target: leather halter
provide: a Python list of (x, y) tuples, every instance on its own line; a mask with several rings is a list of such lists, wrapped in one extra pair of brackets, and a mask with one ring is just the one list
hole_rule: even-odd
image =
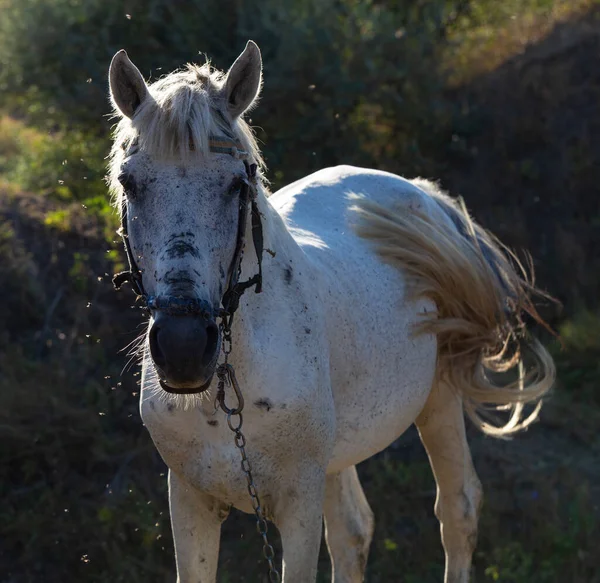
[[(256, 163), (248, 163), (249, 153), (245, 151), (239, 141), (220, 137), (210, 137), (209, 148), (212, 153), (229, 154), (244, 161), (247, 175), (241, 186), (239, 198), (239, 216), (236, 246), (229, 271), (227, 288), (221, 300), (222, 308), (215, 308), (203, 300), (181, 296), (151, 296), (146, 293), (143, 283), (143, 275), (138, 266), (131, 248), (128, 233), (128, 218), (126, 206), (122, 209), (122, 222), (120, 233), (122, 237), (130, 270), (123, 271), (114, 275), (113, 282), (115, 289), (120, 289), (123, 283), (129, 282), (133, 290), (143, 302), (143, 307), (150, 312), (163, 311), (176, 316), (198, 315), (208, 320), (221, 317), (225, 328), (230, 328), (234, 314), (239, 306), (240, 298), (247, 289), (255, 285), (255, 293), (262, 292), (262, 272), (263, 232), (260, 212), (257, 203), (257, 188)], [(244, 251), (249, 203), (251, 207), (252, 235), (259, 271), (249, 280), (240, 282), (241, 266)]]

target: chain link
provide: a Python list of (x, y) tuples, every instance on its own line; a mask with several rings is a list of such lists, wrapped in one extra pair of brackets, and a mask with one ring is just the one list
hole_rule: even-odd
[[(225, 356), (225, 364), (227, 364), (228, 356), (231, 353), (232, 347), (231, 329), (229, 324), (221, 326), (222, 336), (223, 340), (222, 341), (222, 350)], [(225, 316), (226, 319), (231, 316)]]
[[(241, 468), (246, 478), (248, 492), (256, 518), (256, 528), (263, 541), (263, 555), (268, 564), (269, 583), (281, 583), (281, 576), (275, 565), (275, 551), (268, 539), (268, 526), (253, 477), (251, 465), (245, 450), (246, 438), (242, 432), (243, 418), (242, 414), (244, 402), (239, 385), (236, 378), (234, 369), (228, 362), (228, 356), (231, 351), (231, 329), (227, 326), (223, 326), (223, 351), (225, 355), (224, 363), (218, 366), (217, 375), (219, 380), (216, 400), (219, 406), (227, 416), (227, 423), (229, 428), (234, 434), (234, 442), (241, 455)], [(237, 408), (229, 408), (225, 403), (225, 386), (232, 387), (238, 400)]]

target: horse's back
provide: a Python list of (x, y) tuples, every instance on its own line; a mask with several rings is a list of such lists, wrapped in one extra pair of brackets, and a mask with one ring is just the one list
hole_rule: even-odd
[(325, 308), (331, 364), (331, 379), (337, 418), (337, 440), (330, 471), (358, 462), (383, 448), (400, 435), (414, 420), (420, 411), (430, 390), (435, 370), (436, 348), (435, 339), (427, 336), (414, 336), (411, 332), (421, 312), (433, 310), (434, 306), (427, 300), (411, 300), (405, 296), (405, 278), (402, 272), (382, 263), (367, 242), (359, 238), (352, 229), (353, 214), (351, 210), (356, 196), (367, 197), (382, 205), (406, 207), (407, 211), (418, 208), (421, 212), (442, 214), (440, 208), (426, 192), (411, 182), (389, 173), (346, 166), (339, 166), (320, 171), (294, 183), (271, 196), (271, 202), (285, 220), (288, 228), (314, 267), (313, 279)]
[(346, 235), (348, 230), (348, 208), (352, 206), (354, 196), (363, 196), (385, 206), (390, 205), (425, 206), (428, 212), (439, 212), (434, 202), (424, 190), (411, 181), (387, 172), (344, 165), (319, 170), (279, 190), (270, 197), (271, 202), (292, 229), (297, 228), (318, 233), (322, 239)]

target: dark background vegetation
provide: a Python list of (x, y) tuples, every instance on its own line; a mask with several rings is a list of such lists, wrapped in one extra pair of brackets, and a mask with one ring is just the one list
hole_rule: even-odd
[[(600, 210), (598, 203), (600, 148), (600, 8), (593, 0), (285, 0), (147, 0), (0, 0), (0, 583), (174, 581), (174, 564), (166, 498), (165, 469), (153, 448), (137, 412), (138, 368), (121, 373), (129, 358), (121, 350), (140, 333), (143, 320), (129, 292), (113, 293), (109, 277), (124, 262), (103, 180), (110, 128), (106, 75), (111, 56), (123, 46), (150, 80), (208, 53), (217, 67), (226, 69), (251, 37), (262, 47), (265, 70), (264, 97), (251, 119), (263, 144), (274, 189), (325, 165), (348, 163), (438, 179), (451, 193), (463, 195), (476, 218), (513, 248), (531, 251), (540, 285), (561, 300), (565, 307), (542, 306), (544, 315), (562, 335), (564, 347), (546, 336), (558, 363), (560, 380), (537, 425), (511, 442), (491, 440), (469, 430), (475, 462), (487, 493), (472, 580), (529, 583), (600, 581), (599, 526), (599, 356)], [(373, 583), (442, 581), (443, 559), (433, 507), (435, 487), (418, 438), (412, 432), (358, 469), (378, 520), (366, 580)], [(261, 582), (264, 570), (251, 518), (236, 514), (225, 524), (219, 582)], [(319, 582), (329, 581), (329, 566), (323, 553)]]

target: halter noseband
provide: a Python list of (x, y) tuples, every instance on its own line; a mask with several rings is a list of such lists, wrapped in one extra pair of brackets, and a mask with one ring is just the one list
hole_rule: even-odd
[[(263, 233), (261, 217), (257, 202), (257, 188), (256, 163), (248, 163), (249, 153), (243, 149), (241, 143), (227, 138), (211, 137), (208, 145), (212, 153), (229, 154), (244, 161), (247, 175), (240, 190), (239, 201), (239, 216), (236, 246), (229, 271), (228, 284), (221, 301), (222, 307), (217, 309), (202, 300), (180, 296), (151, 296), (146, 293), (143, 284), (142, 273), (138, 266), (132, 251), (128, 235), (128, 218), (126, 206), (122, 209), (122, 222), (120, 233), (123, 238), (129, 269), (115, 274), (113, 278), (113, 285), (118, 291), (125, 282), (129, 282), (137, 296), (142, 299), (144, 308), (151, 312), (160, 310), (176, 316), (196, 315), (208, 320), (222, 317), (225, 328), (229, 329), (235, 312), (239, 306), (240, 298), (247, 289), (255, 285), (255, 293), (262, 292), (262, 271)], [(240, 282), (241, 266), (245, 244), (245, 236), (248, 214), (248, 202), (251, 207), (252, 237), (258, 264), (258, 272), (249, 280)]]

